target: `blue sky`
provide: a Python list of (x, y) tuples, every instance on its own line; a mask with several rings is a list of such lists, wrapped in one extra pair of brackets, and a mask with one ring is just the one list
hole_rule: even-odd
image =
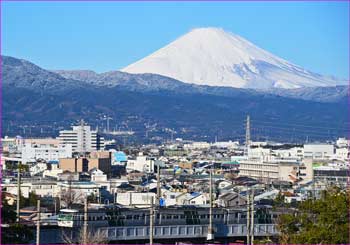
[(216, 2), (94, 2), (2, 2), (1, 50), (2, 54), (27, 59), (45, 68), (52, 69), (91, 69), (99, 72), (120, 69), (153, 52), (194, 28), (211, 26), (224, 28), (249, 40), (258, 46), (294, 63), (316, 72), (345, 78), (349, 77), (349, 2)]

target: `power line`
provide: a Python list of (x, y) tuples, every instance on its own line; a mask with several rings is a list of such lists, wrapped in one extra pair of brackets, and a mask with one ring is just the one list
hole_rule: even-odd
[(264, 130), (264, 128), (279, 130), (284, 130), (289, 132), (290, 133), (294, 133), (296, 132), (308, 134), (313, 134), (325, 136), (326, 135), (328, 136), (332, 134), (335, 136), (339, 134), (339, 133), (332, 132), (332, 133), (329, 131), (330, 132), (317, 131), (317, 132), (310, 130), (304, 130), (296, 129), (288, 127), (284, 127), (268, 126), (262, 126), (261, 128), (257, 127), (252, 129), (256, 130), (260, 129)]
[(309, 125), (295, 124), (285, 123), (266, 121), (258, 121), (252, 120), (253, 122), (257, 122), (259, 124), (265, 124), (282, 125), (298, 127), (316, 128), (323, 129), (328, 129), (343, 130), (350, 131), (350, 128), (345, 128), (333, 127), (329, 127)]

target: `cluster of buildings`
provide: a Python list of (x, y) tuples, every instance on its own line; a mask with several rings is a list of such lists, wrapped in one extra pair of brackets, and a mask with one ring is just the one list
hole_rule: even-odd
[[(344, 188), (349, 180), (349, 140), (342, 138), (332, 143), (311, 143), (299, 145), (265, 142), (249, 142), (249, 144), (241, 144), (237, 141), (219, 142), (195, 142), (178, 139), (164, 145), (145, 145), (137, 147), (130, 147), (121, 151), (114, 149), (107, 149), (105, 139), (96, 131), (94, 131), (82, 121), (81, 124), (60, 132), (58, 138), (26, 139), (19, 137), (2, 139), (2, 191), (16, 199), (19, 187), (21, 195), (28, 198), (31, 193), (40, 196), (44, 203), (55, 203), (55, 212), (70, 205), (83, 203), (86, 198), (91, 202), (103, 204), (115, 203), (122, 206), (137, 207), (146, 207), (151, 205), (151, 200), (158, 200), (161, 206), (179, 206), (188, 205), (209, 206), (211, 188), (215, 198), (214, 205), (218, 207), (233, 207), (247, 205), (247, 195), (254, 189), (254, 202), (271, 204), (276, 196), (282, 194), (287, 202), (296, 202), (316, 195), (332, 184)], [(19, 171), (19, 165), (24, 166), (25, 171)]]

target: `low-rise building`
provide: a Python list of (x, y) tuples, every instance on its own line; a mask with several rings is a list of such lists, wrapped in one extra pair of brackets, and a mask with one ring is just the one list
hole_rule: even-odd
[(350, 140), (345, 138), (339, 138), (336, 142), (336, 146), (340, 148), (345, 148), (349, 147), (350, 143), (349, 145)]
[(350, 157), (350, 153), (349, 148), (345, 147), (341, 148), (336, 148), (335, 151), (334, 159), (344, 161), (349, 161)]
[[(55, 181), (46, 180), (38, 179), (23, 179), (20, 188), (21, 189), (21, 193), (25, 198), (29, 198), (29, 193), (32, 192), (39, 196), (44, 197), (49, 197), (58, 196), (57, 182)], [(18, 188), (17, 183), (4, 183), (3, 182), (2, 187), (5, 191), (10, 193), (14, 195), (17, 195)]]
[(82, 157), (78, 158), (61, 158), (59, 161), (59, 168), (65, 171), (75, 172), (76, 173), (87, 172), (95, 168), (99, 169), (109, 176), (111, 172), (111, 159), (110, 157), (106, 158), (89, 158)]
[(217, 199), (217, 204), (222, 207), (238, 207), (244, 205), (246, 205), (247, 201), (246, 197), (244, 197), (234, 192), (230, 192), (232, 193), (226, 193), (220, 196), (218, 200)]
[(94, 168), (89, 171), (91, 176), (91, 181), (94, 182), (106, 182), (107, 180), (107, 175), (103, 173), (104, 172), (96, 168)]
[(312, 163), (306, 164), (294, 159), (280, 159), (276, 158), (269, 161), (262, 161), (257, 159), (253, 159), (245, 160), (240, 161), (239, 174), (241, 176), (245, 176), (254, 178), (262, 181), (266, 183), (268, 182), (271, 183), (271, 181), (283, 181), (296, 182), (300, 180), (300, 173), (302, 173), (302, 179), (312, 179)]
[(100, 187), (98, 184), (91, 182), (69, 181), (66, 181), (64, 182), (58, 182), (57, 185), (59, 196), (62, 202), (66, 205), (67, 205), (71, 202), (72, 203), (78, 203), (82, 204), (87, 197), (92, 195), (96, 197), (100, 197)]
[(183, 147), (185, 150), (202, 149), (209, 149), (210, 147), (210, 143), (206, 142), (191, 142), (193, 143), (186, 144), (185, 143)]
[(141, 153), (139, 153), (139, 155), (134, 159), (128, 159), (126, 167), (127, 172), (137, 171), (147, 173), (153, 173), (154, 171), (155, 159), (152, 157), (146, 156)]
[(347, 187), (350, 180), (349, 172), (348, 168), (333, 167), (327, 166), (322, 166), (314, 168), (314, 181), (319, 183), (323, 183), (323, 185), (327, 186), (332, 185), (336, 185), (340, 187)]
[(150, 206), (153, 199), (153, 203), (157, 202), (156, 201), (156, 194), (154, 193), (146, 192), (148, 193), (134, 192), (126, 192), (124, 193), (116, 193), (116, 199), (117, 203), (126, 206), (132, 206), (139, 207)]
[(22, 154), (23, 163), (32, 162), (40, 159), (48, 162), (49, 161), (57, 161), (61, 158), (67, 158), (72, 157), (72, 145), (69, 144), (57, 146), (53, 145), (43, 144), (39, 144), (25, 143), (22, 148), (21, 150)]
[(327, 159), (329, 159), (333, 157), (334, 153), (334, 145), (330, 144), (320, 144), (322, 143), (316, 144), (317, 143), (313, 144), (305, 144), (304, 147), (304, 158), (310, 158), (318, 160)]
[(184, 200), (183, 204), (186, 205), (208, 205), (210, 201), (209, 194), (205, 193), (200, 193), (194, 192), (189, 195), (188, 194)]
[(38, 162), (36, 163), (32, 166), (30, 167), (29, 172), (30, 170), (30, 175), (33, 176), (34, 176), (45, 171), (46, 169), (47, 171), (47, 163), (45, 162)]

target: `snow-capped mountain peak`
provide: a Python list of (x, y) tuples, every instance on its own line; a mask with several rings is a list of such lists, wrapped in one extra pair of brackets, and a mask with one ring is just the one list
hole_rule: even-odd
[(194, 29), (162, 48), (148, 56), (122, 69), (122, 71), (130, 73), (151, 73), (158, 74), (174, 78), (181, 81), (200, 85), (221, 86), (244, 88), (266, 89), (273, 88), (293, 88), (323, 86), (330, 86), (342, 84), (346, 84), (346, 82), (307, 71), (302, 68), (272, 54), (256, 46), (240, 36), (227, 32), (220, 28), (213, 28), (200, 28)]

